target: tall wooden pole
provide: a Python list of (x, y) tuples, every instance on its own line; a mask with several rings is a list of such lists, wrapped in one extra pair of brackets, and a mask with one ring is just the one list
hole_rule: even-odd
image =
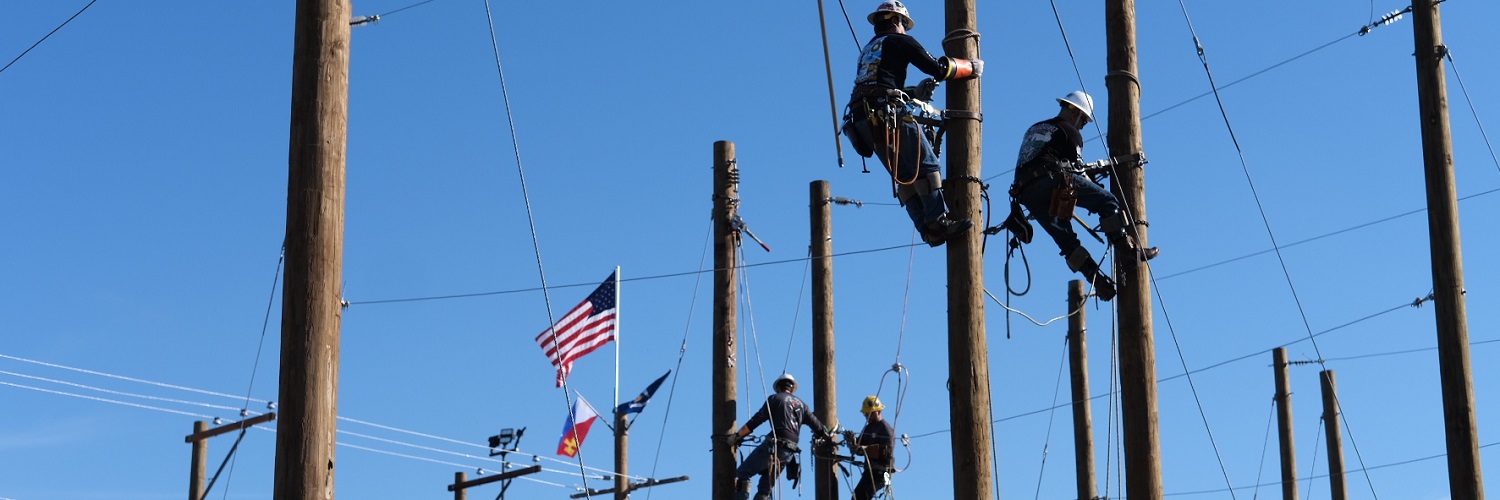
[(713, 449), (713, 482), (712, 491), (714, 499), (730, 499), (735, 493), (735, 460), (733, 448), (716, 437), (727, 435), (736, 430), (736, 310), (736, 256), (737, 236), (731, 225), (737, 214), (738, 198), (738, 172), (734, 144), (727, 141), (716, 141), (714, 145), (714, 292), (715, 296), (713, 321), (714, 339), (712, 363), (713, 388), (712, 419), (714, 440)]
[[(454, 500), (466, 500), (466, 488), (454, 488)], [(455, 477), (454, 484), (461, 484), (467, 481), (466, 472), (455, 472)]]
[[(991, 402), (988, 352), (984, 311), (983, 257), (980, 232), (977, 228), (962, 237), (950, 239), (946, 246), (948, 261), (949, 365), (950, 411), (955, 500), (993, 500)], [(949, 181), (945, 186), (953, 217), (980, 221), (980, 184), (971, 180), (981, 178), (981, 99), (979, 78), (950, 82), (947, 92), (949, 119), (945, 125), (948, 132), (947, 171)], [(952, 57), (979, 59), (979, 39), (976, 24), (976, 2), (972, 0), (946, 0), (944, 53)]]
[(344, 231), (345, 167), (351, 6), (348, 0), (301, 0), (297, 1), (292, 77), (288, 191), (279, 393), (280, 411), (283, 417), (278, 425), (273, 496), (280, 500), (334, 499), (335, 446), (341, 303), (342, 240)]
[(1072, 279), (1069, 283), (1068, 302), (1068, 311), (1070, 311), (1068, 336), (1073, 407), (1075, 450), (1078, 498), (1084, 500), (1096, 499), (1094, 451), (1087, 358), (1085, 309), (1086, 293), (1086, 282)]
[(1281, 499), (1286, 500), (1298, 500), (1298, 454), (1295, 441), (1292, 440), (1292, 382), (1287, 374), (1287, 347), (1278, 347), (1271, 351), (1272, 365), (1277, 373), (1277, 425), (1277, 437), (1281, 444)]
[[(189, 489), (189, 500), (202, 500), (206, 476), (207, 458), (207, 440), (197, 440), (191, 442), (192, 450)], [(208, 423), (203, 421), (194, 421), (193, 434), (195, 434), (208, 430)]]
[[(1119, 344), (1122, 420), (1126, 469), (1126, 496), (1134, 500), (1161, 500), (1163, 491), (1157, 409), (1155, 360), (1149, 275), (1146, 265), (1133, 259), (1115, 258), (1115, 274), (1118, 285)], [(1137, 75), (1136, 32), (1134, 0), (1107, 0), (1105, 13), (1108, 43), (1108, 134), (1109, 156), (1120, 156), (1143, 152), (1139, 105), (1140, 85)], [(1112, 190), (1122, 203), (1140, 247), (1147, 248), (1146, 203), (1143, 168), (1127, 167), (1116, 171)]]
[(1297, 500), (1298, 495), (1293, 427), (1289, 377), (1289, 367), (1285, 348), (1278, 347), (1273, 350), (1273, 363), (1275, 375), (1275, 392), (1274, 399), (1277, 410), (1277, 415), (1283, 500)]
[[(812, 351), (815, 412), (824, 423), (830, 426), (837, 425), (835, 351), (833, 309), (833, 275), (832, 266), (830, 185), (827, 181), (820, 180), (810, 183), (810, 255), (812, 259)], [(835, 460), (823, 457), (814, 457), (814, 500), (838, 500), (838, 480)]]
[(1450, 494), (1453, 498), (1484, 499), (1468, 339), (1460, 235), (1443, 60), (1447, 48), (1442, 44), (1440, 14), (1435, 0), (1417, 0), (1412, 3), (1417, 81), (1428, 208), (1433, 289), (1449, 474)]
[(628, 432), (629, 422), (625, 413), (615, 413), (615, 447), (614, 464), (615, 468), (614, 483), (614, 500), (624, 500), (628, 498), (630, 491), (630, 484), (628, 476)]
[(1331, 500), (1347, 500), (1347, 487), (1344, 472), (1344, 459), (1341, 440), (1341, 430), (1334, 372), (1330, 370), (1320, 371), (1320, 377), (1324, 412), (1323, 417), (1329, 458), (1328, 462), (1331, 496)]

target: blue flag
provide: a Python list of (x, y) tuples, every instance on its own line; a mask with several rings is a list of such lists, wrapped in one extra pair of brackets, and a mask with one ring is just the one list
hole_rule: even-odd
[(615, 414), (621, 414), (638, 413), (643, 410), (648, 400), (652, 397), (654, 393), (670, 374), (671, 370), (653, 382), (638, 396), (632, 400), (621, 404), (615, 410)]

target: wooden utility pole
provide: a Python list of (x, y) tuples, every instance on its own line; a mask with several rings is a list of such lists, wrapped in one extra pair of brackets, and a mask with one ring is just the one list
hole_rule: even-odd
[[(1132, 258), (1119, 258), (1119, 253), (1114, 260), (1118, 294), (1116, 300), (1119, 317), (1119, 344), (1122, 420), (1126, 470), (1126, 496), (1134, 500), (1161, 500), (1163, 492), (1157, 408), (1155, 361), (1149, 274), (1147, 265)], [(1136, 35), (1134, 0), (1107, 0), (1105, 13), (1108, 43), (1108, 136), (1109, 156), (1116, 157), (1143, 152), (1139, 105), (1140, 85), (1137, 75)], [(1121, 203), (1140, 248), (1148, 248), (1144, 170), (1137, 165), (1116, 169), (1112, 190)]]
[(1285, 348), (1278, 347), (1273, 350), (1273, 364), (1275, 376), (1275, 392), (1274, 399), (1277, 409), (1283, 500), (1297, 500), (1298, 494), (1296, 475), (1296, 465), (1289, 377), (1289, 367)]
[(712, 363), (713, 391), (712, 399), (713, 471), (712, 499), (729, 499), (735, 494), (735, 464), (734, 449), (719, 438), (736, 431), (736, 321), (736, 249), (738, 237), (733, 225), (737, 217), (739, 177), (733, 142), (717, 141), (714, 145), (713, 210), (714, 232), (714, 310), (713, 323), (714, 339)]
[(1443, 60), (1448, 51), (1442, 42), (1440, 17), (1437, 2), (1433, 0), (1416, 0), (1412, 3), (1417, 81), (1428, 208), (1433, 289), (1449, 474), (1450, 494), (1453, 498), (1484, 499), (1468, 338), (1459, 223)]
[[(495, 482), (510, 480), (521, 476), (538, 473), (543, 469), (539, 464), (528, 467), (504, 472), (471, 480), (466, 480), (466, 474), (462, 472), (455, 473), (455, 482), (445, 488), (455, 493), (455, 499), (464, 500), (464, 490), (475, 487)], [(503, 498), (504, 490), (501, 492)]]
[(1331, 496), (1331, 500), (1346, 500), (1346, 479), (1344, 473), (1344, 457), (1342, 452), (1341, 431), (1339, 416), (1340, 411), (1336, 394), (1336, 386), (1334, 372), (1330, 370), (1320, 371), (1320, 377), (1324, 412), (1323, 417), (1329, 458), (1328, 462)]
[(1092, 434), (1092, 423), (1087, 360), (1085, 303), (1087, 296), (1086, 283), (1081, 280), (1071, 280), (1069, 286), (1067, 311), (1070, 311), (1068, 336), (1073, 407), (1075, 450), (1075, 462), (1077, 478), (1077, 495), (1080, 500), (1093, 500), (1097, 495), (1095, 481), (1094, 448)]
[[(237, 422), (228, 424), (213, 428), (209, 428), (208, 423), (201, 421), (195, 421), (192, 433), (183, 439), (192, 445), (192, 452), (189, 491), (189, 500), (202, 500), (206, 495), (208, 489), (212, 487), (212, 482), (205, 484), (207, 461), (207, 439), (219, 435), (235, 431), (243, 431), (249, 427), (274, 420), (277, 414), (273, 412), (269, 412)], [(220, 470), (224, 467), (221, 463)]]
[(334, 499), (335, 446), (341, 307), (342, 240), (344, 231), (345, 170), (351, 6), (347, 0), (297, 0), (292, 78), (288, 192), (279, 394), (280, 410), (284, 417), (278, 427), (273, 496), (280, 500)]
[[(204, 486), (206, 478), (207, 456), (207, 444), (206, 440), (191, 441), (192, 450), (189, 492), (189, 500), (202, 500), (204, 493)], [(194, 421), (193, 434), (198, 434), (208, 430), (208, 423), (203, 421)]]
[[(831, 195), (829, 183), (825, 179), (811, 182), (809, 200), (811, 216), (810, 253), (812, 260), (812, 352), (815, 413), (827, 426), (837, 426), (835, 350), (833, 308), (833, 291), (831, 233)], [(838, 482), (835, 459), (814, 455), (814, 500), (838, 500)]]
[[(950, 416), (955, 500), (988, 500), (993, 498), (991, 402), (988, 351), (984, 310), (983, 257), (981, 243), (982, 232), (977, 227), (963, 236), (950, 239), (946, 245), (948, 261), (948, 299)], [(950, 82), (947, 90), (948, 134), (947, 168), (949, 181), (945, 187), (953, 217), (980, 222), (980, 184), (972, 180), (981, 178), (982, 109), (979, 78)], [(976, 25), (975, 0), (947, 0), (945, 13), (946, 33), (944, 52), (951, 57), (976, 59), (979, 52), (979, 37)]]
[(628, 432), (629, 422), (625, 413), (615, 412), (615, 446), (614, 463), (615, 469), (614, 482), (615, 500), (624, 500), (628, 498), (630, 491), (630, 485), (628, 475)]

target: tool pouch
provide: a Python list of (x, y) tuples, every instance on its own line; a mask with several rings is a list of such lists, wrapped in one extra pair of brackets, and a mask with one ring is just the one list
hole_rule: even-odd
[(848, 138), (852, 147), (859, 156), (867, 158), (874, 156), (875, 141), (869, 106), (862, 98), (847, 104), (841, 127), (842, 134)]
[(1072, 219), (1077, 202), (1076, 191), (1073, 181), (1073, 175), (1064, 173), (1058, 180), (1052, 194), (1051, 202), (1049, 211), (1051, 216), (1066, 219)]
[(792, 481), (794, 490), (800, 481), (800, 473), (801, 471), (799, 455), (793, 455), (793, 458), (787, 462), (785, 472), (787, 480)]

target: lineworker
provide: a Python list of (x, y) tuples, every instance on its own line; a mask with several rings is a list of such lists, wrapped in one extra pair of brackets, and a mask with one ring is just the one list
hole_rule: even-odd
[(866, 423), (859, 435), (855, 436), (852, 430), (845, 431), (845, 437), (853, 454), (866, 456), (866, 466), (862, 476), (853, 491), (853, 500), (870, 500), (880, 491), (889, 485), (891, 476), (894, 472), (893, 461), (895, 434), (893, 426), (882, 419), (882, 412), (885, 407), (876, 395), (865, 397), (860, 410), (866, 419)]
[(1056, 242), (1070, 269), (1081, 274), (1093, 283), (1100, 300), (1110, 301), (1116, 293), (1114, 284), (1080, 242), (1072, 227), (1074, 205), (1079, 206), (1099, 215), (1100, 226), (1115, 249), (1117, 258), (1145, 260), (1153, 259), (1160, 253), (1156, 247), (1140, 249), (1125, 224), (1119, 201), (1111, 192), (1086, 174), (1081, 155), (1083, 142), (1079, 129), (1093, 120), (1093, 99), (1083, 91), (1074, 91), (1057, 100), (1061, 109), (1056, 117), (1036, 123), (1027, 130), (1022, 142), (1011, 192), (1013, 197), (1028, 209), (1030, 214)]
[[(794, 463), (799, 453), (800, 429), (804, 425), (812, 429), (819, 442), (831, 442), (828, 430), (800, 398), (793, 395), (797, 388), (797, 381), (789, 374), (782, 374), (773, 384), (774, 394), (768, 397), (765, 404), (737, 431), (726, 436), (726, 442), (735, 447), (756, 427), (767, 420), (771, 422), (772, 430), (761, 443), (744, 460), (736, 469), (737, 499), (750, 500), (750, 478), (757, 474), (761, 475), (754, 500), (769, 500), (774, 483), (781, 470), (790, 463)], [(789, 471), (789, 479), (797, 479), (794, 468)]]
[(983, 61), (948, 57), (934, 58), (913, 38), (905, 33), (915, 27), (906, 7), (899, 0), (886, 0), (867, 16), (876, 34), (862, 49), (850, 103), (851, 121), (864, 128), (848, 137), (862, 156), (868, 157), (870, 148), (880, 158), (896, 185), (896, 195), (926, 243), (936, 247), (969, 230), (973, 224), (967, 219), (950, 219), (943, 196), (940, 166), (932, 145), (908, 106), (912, 98), (903, 92), (908, 64), (940, 81), (978, 78), (983, 70)]

